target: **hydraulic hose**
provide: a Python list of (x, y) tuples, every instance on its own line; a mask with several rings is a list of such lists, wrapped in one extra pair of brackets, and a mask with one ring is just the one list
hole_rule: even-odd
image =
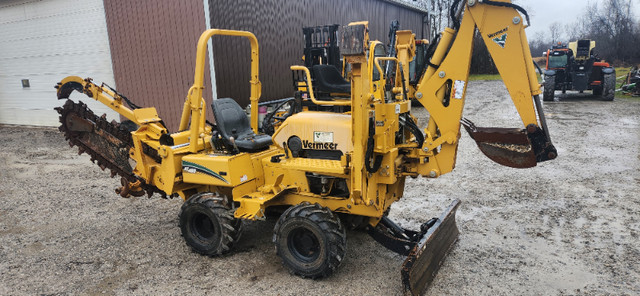
[(424, 70), (425, 70), (430, 66), (436, 68), (440, 67), (439, 66), (432, 63), (431, 64), (431, 59), (433, 56), (435, 52), (437, 45), (438, 45), (441, 34), (437, 34), (430, 42), (430, 43), (426, 50), (425, 59), (425, 63)]
[(527, 26), (531, 25), (530, 24), (530, 19), (528, 14), (526, 10), (522, 7), (518, 5), (511, 3), (500, 2), (496, 2), (491, 0), (485, 0), (481, 1), (481, 2), (488, 5), (504, 7), (508, 7), (513, 8), (522, 13), (525, 17), (527, 22)]
[(405, 127), (408, 128), (409, 132), (415, 136), (417, 144), (418, 144), (417, 148), (422, 148), (422, 147), (424, 143), (424, 136), (421, 131), (419, 127), (414, 123), (412, 119), (408, 117), (408, 114), (404, 114), (404, 115), (399, 117), (400, 121), (400, 124)]
[[(530, 24), (530, 18), (526, 10), (522, 7), (513, 3), (497, 2), (490, 0), (482, 0), (481, 3), (494, 6), (504, 7), (508, 7), (513, 8), (522, 13), (525, 17), (527, 22), (527, 26), (531, 25)], [(454, 27), (457, 31), (460, 25), (460, 21), (458, 20), (456, 11), (460, 0), (454, 0), (454, 1), (450, 8), (450, 17), (452, 21)]]
[(457, 11), (456, 11), (459, 4), (460, 0), (454, 0), (454, 1), (450, 8), (450, 17), (451, 19), (455, 30), (458, 30), (460, 26), (460, 22), (457, 17), (456, 15), (457, 13)]
[(370, 117), (369, 124), (369, 136), (367, 141), (367, 145), (365, 155), (365, 167), (368, 173), (373, 173), (377, 172), (381, 165), (383, 159), (382, 155), (377, 155), (373, 160), (373, 164), (371, 164), (373, 156), (374, 151), (374, 145), (375, 123), (375, 119)]

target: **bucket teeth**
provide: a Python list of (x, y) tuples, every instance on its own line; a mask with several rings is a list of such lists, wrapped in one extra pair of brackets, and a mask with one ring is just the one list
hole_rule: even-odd
[(477, 127), (474, 123), (463, 117), (461, 124), (475, 141), (480, 151), (490, 159), (499, 164), (515, 168), (527, 168), (536, 166), (536, 156), (532, 148), (531, 142), (525, 130), (521, 129), (507, 128)]

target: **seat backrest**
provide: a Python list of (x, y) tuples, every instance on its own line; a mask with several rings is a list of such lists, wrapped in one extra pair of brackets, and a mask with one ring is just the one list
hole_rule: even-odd
[(350, 83), (343, 78), (339, 70), (335, 66), (331, 65), (314, 65), (312, 68), (316, 80), (322, 80), (329, 84), (345, 84)]
[(349, 81), (345, 80), (342, 76), (340, 72), (335, 66), (331, 65), (314, 65), (312, 69), (317, 88), (321, 91), (333, 92), (337, 92), (350, 93), (350, 85)]
[[(219, 131), (226, 139), (232, 136), (236, 137), (240, 135), (244, 134), (252, 130), (247, 116), (242, 108), (238, 104), (236, 101), (230, 98), (221, 98), (212, 101), (212, 108)], [(234, 136), (234, 129), (236, 135)]]

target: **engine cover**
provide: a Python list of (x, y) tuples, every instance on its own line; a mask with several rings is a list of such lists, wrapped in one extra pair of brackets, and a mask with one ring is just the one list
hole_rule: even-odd
[(281, 126), (275, 132), (272, 137), (274, 144), (281, 148), (290, 138), (295, 136), (299, 137), (302, 143), (302, 149), (307, 150), (317, 150), (340, 151), (344, 154), (352, 151), (353, 147), (351, 139), (351, 116), (347, 114), (343, 114), (328, 112), (304, 111), (293, 115), (285, 120)]

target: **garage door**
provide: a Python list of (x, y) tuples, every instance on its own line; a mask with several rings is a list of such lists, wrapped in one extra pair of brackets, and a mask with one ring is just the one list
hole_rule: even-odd
[[(70, 75), (93, 78), (97, 82), (104, 82), (115, 87), (107, 33), (103, 0), (42, 0), (38, 1), (16, 0), (0, 1), (0, 123), (32, 125), (58, 126), (58, 114), (52, 108), (63, 105), (64, 101), (57, 101), (54, 86), (58, 82), (63, 78)], [(101, 104), (75, 91), (71, 98), (83, 100), (97, 114), (107, 113), (109, 119), (118, 119), (117, 114)]]

